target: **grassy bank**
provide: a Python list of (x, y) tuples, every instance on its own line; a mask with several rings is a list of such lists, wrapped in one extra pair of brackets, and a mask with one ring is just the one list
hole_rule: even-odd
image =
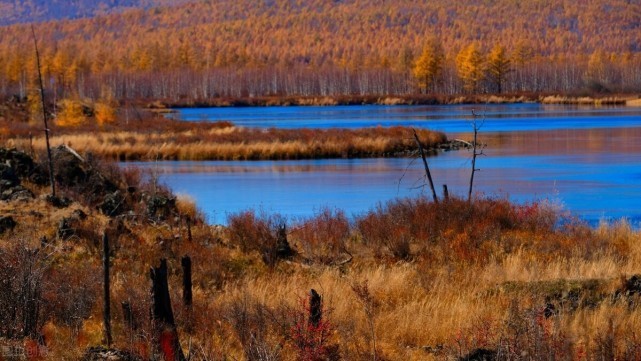
[[(504, 199), (478, 198), (471, 203), (455, 198), (436, 204), (424, 198), (396, 200), (348, 220), (340, 210), (322, 210), (309, 219), (288, 220), (276, 215), (250, 211), (230, 215), (227, 228), (208, 226), (188, 199), (177, 198), (151, 181), (143, 182), (137, 171), (123, 171), (99, 161), (83, 162), (59, 149), (54, 154), (59, 196), (69, 197), (68, 205), (55, 207), (43, 197), (49, 191), (45, 181), (36, 182), (39, 168), (24, 166), (24, 156), (9, 157), (19, 180), (34, 195), (0, 202), (0, 216), (11, 217), (15, 224), (0, 232), (0, 273), (5, 281), (0, 291), (0, 342), (32, 345), (41, 333), (44, 337), (42, 348), (51, 359), (79, 359), (91, 347), (104, 344), (101, 307), (101, 232), (105, 231), (111, 241), (113, 348), (148, 359), (158, 338), (150, 323), (149, 268), (165, 257), (169, 266), (169, 289), (181, 345), (195, 360), (253, 359), (298, 360), (302, 359), (403, 360), (453, 359), (480, 352), (501, 359), (639, 359), (641, 350), (639, 305), (641, 288), (632, 276), (641, 273), (641, 234), (624, 222), (590, 228), (547, 202), (517, 205)], [(307, 327), (307, 298), (312, 287), (323, 297), (322, 327)], [(181, 257), (190, 256), (193, 264), (193, 305), (183, 303)], [(19, 298), (26, 289), (33, 293), (37, 313)], [(36, 315), (34, 324), (25, 330), (23, 320)], [(119, 306), (124, 301), (132, 311), (130, 318)], [(292, 252), (282, 252), (284, 239)]]
[[(251, 160), (384, 157), (406, 156), (417, 149), (411, 129), (402, 127), (385, 128), (381, 127), (354, 130), (342, 129), (260, 129), (236, 127), (227, 122), (207, 123), (197, 123), (177, 121), (159, 118), (128, 122), (120, 121), (105, 127), (85, 126), (70, 128), (53, 128), (51, 145), (65, 144), (83, 153), (91, 153), (99, 157), (124, 161), (141, 160)], [(40, 152), (45, 149), (45, 142), (36, 126), (20, 128), (21, 123), (10, 123), (7, 131), (3, 132), (6, 144), (22, 149)], [(424, 147), (433, 150), (448, 146), (447, 139), (443, 133), (426, 130), (417, 130)]]
[(198, 101), (157, 101), (150, 103), (140, 103), (145, 107), (157, 111), (170, 111), (170, 108), (187, 107), (236, 107), (259, 106), (323, 106), (346, 105), (445, 105), (468, 104), (501, 104), (524, 103), (559, 104), (584, 105), (623, 105), (640, 97), (636, 94), (552, 94), (530, 93), (516, 93), (512, 94), (487, 94), (447, 96), (443, 95), (424, 95), (420, 94), (396, 96), (336, 96), (300, 97), (290, 96), (224, 98), (215, 98)]

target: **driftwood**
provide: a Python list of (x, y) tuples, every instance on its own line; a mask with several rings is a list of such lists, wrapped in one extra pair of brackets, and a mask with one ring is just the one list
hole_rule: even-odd
[(165, 361), (185, 361), (186, 359), (180, 346), (177, 330), (171, 304), (168, 286), (168, 272), (166, 259), (161, 259), (160, 267), (150, 269), (150, 275), (152, 282), (152, 318), (154, 326), (154, 337), (155, 345), (163, 356)]

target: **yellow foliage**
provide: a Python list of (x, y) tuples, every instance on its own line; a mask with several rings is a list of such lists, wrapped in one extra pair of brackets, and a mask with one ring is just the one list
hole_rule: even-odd
[(502, 84), (504, 81), (506, 76), (511, 70), (511, 62), (509, 58), (506, 53), (505, 47), (499, 44), (496, 44), (488, 56), (488, 64), (487, 68), (489, 76), (495, 84), (497, 89), (497, 93), (501, 93), (502, 89)]
[(423, 50), (413, 69), (414, 76), (417, 78), (420, 87), (427, 93), (429, 87), (434, 84), (441, 71), (444, 58), (444, 51), (440, 42), (433, 38), (428, 43)]
[(59, 107), (59, 111), (56, 118), (56, 124), (60, 126), (66, 127), (73, 126), (78, 126), (84, 124), (87, 120), (84, 111), (83, 105), (81, 101), (76, 99), (65, 99), (60, 102)]
[(98, 125), (102, 126), (106, 124), (113, 123), (116, 119), (116, 111), (114, 107), (110, 103), (106, 102), (97, 102), (95, 105), (95, 115), (96, 121)]
[(28, 91), (27, 97), (27, 106), (29, 113), (29, 118), (30, 122), (42, 122), (42, 104), (40, 90), (33, 88)]
[(474, 93), (478, 92), (478, 85), (483, 78), (483, 70), (484, 60), (477, 44), (473, 43), (460, 51), (456, 58), (456, 65), (459, 76), (463, 82), (465, 90)]

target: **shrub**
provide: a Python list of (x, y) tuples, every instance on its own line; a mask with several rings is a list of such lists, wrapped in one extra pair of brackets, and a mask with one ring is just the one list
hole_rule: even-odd
[(312, 218), (306, 220), (296, 227), (292, 234), (301, 246), (307, 258), (313, 261), (328, 264), (338, 261), (340, 257), (348, 253), (346, 249), (346, 242), (350, 234), (350, 227), (349, 222), (343, 211), (324, 208)]
[(228, 226), (227, 230), (229, 239), (232, 243), (240, 247), (243, 252), (257, 251), (261, 254), (264, 262), (269, 265), (274, 265), (279, 258), (285, 258), (291, 256), (293, 252), (289, 245), (287, 238), (287, 230), (286, 223), (283, 217), (279, 215), (266, 215), (262, 212), (259, 216), (252, 210), (233, 214), (228, 217)]

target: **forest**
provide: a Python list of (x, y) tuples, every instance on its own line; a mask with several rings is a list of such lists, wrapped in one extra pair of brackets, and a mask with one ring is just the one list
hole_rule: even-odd
[[(409, 95), (423, 93), (444, 95), (486, 93), (560, 93), (567, 94), (630, 93), (641, 89), (641, 75), (637, 70), (641, 62), (638, 33), (641, 22), (641, 5), (636, 2), (622, 1), (557, 2), (541, 1), (522, 2), (506, 0), (487, 2), (469, 0), (457, 2), (370, 1), (280, 0), (259, 2), (242, 1), (196, 1), (174, 6), (124, 10), (82, 19), (53, 21), (35, 24), (35, 31), (42, 50), (45, 85), (54, 100), (114, 99), (119, 100), (161, 99), (171, 102), (196, 103), (212, 99), (269, 96)], [(0, 94), (25, 99), (34, 88), (35, 64), (31, 30), (26, 23), (0, 27)]]

